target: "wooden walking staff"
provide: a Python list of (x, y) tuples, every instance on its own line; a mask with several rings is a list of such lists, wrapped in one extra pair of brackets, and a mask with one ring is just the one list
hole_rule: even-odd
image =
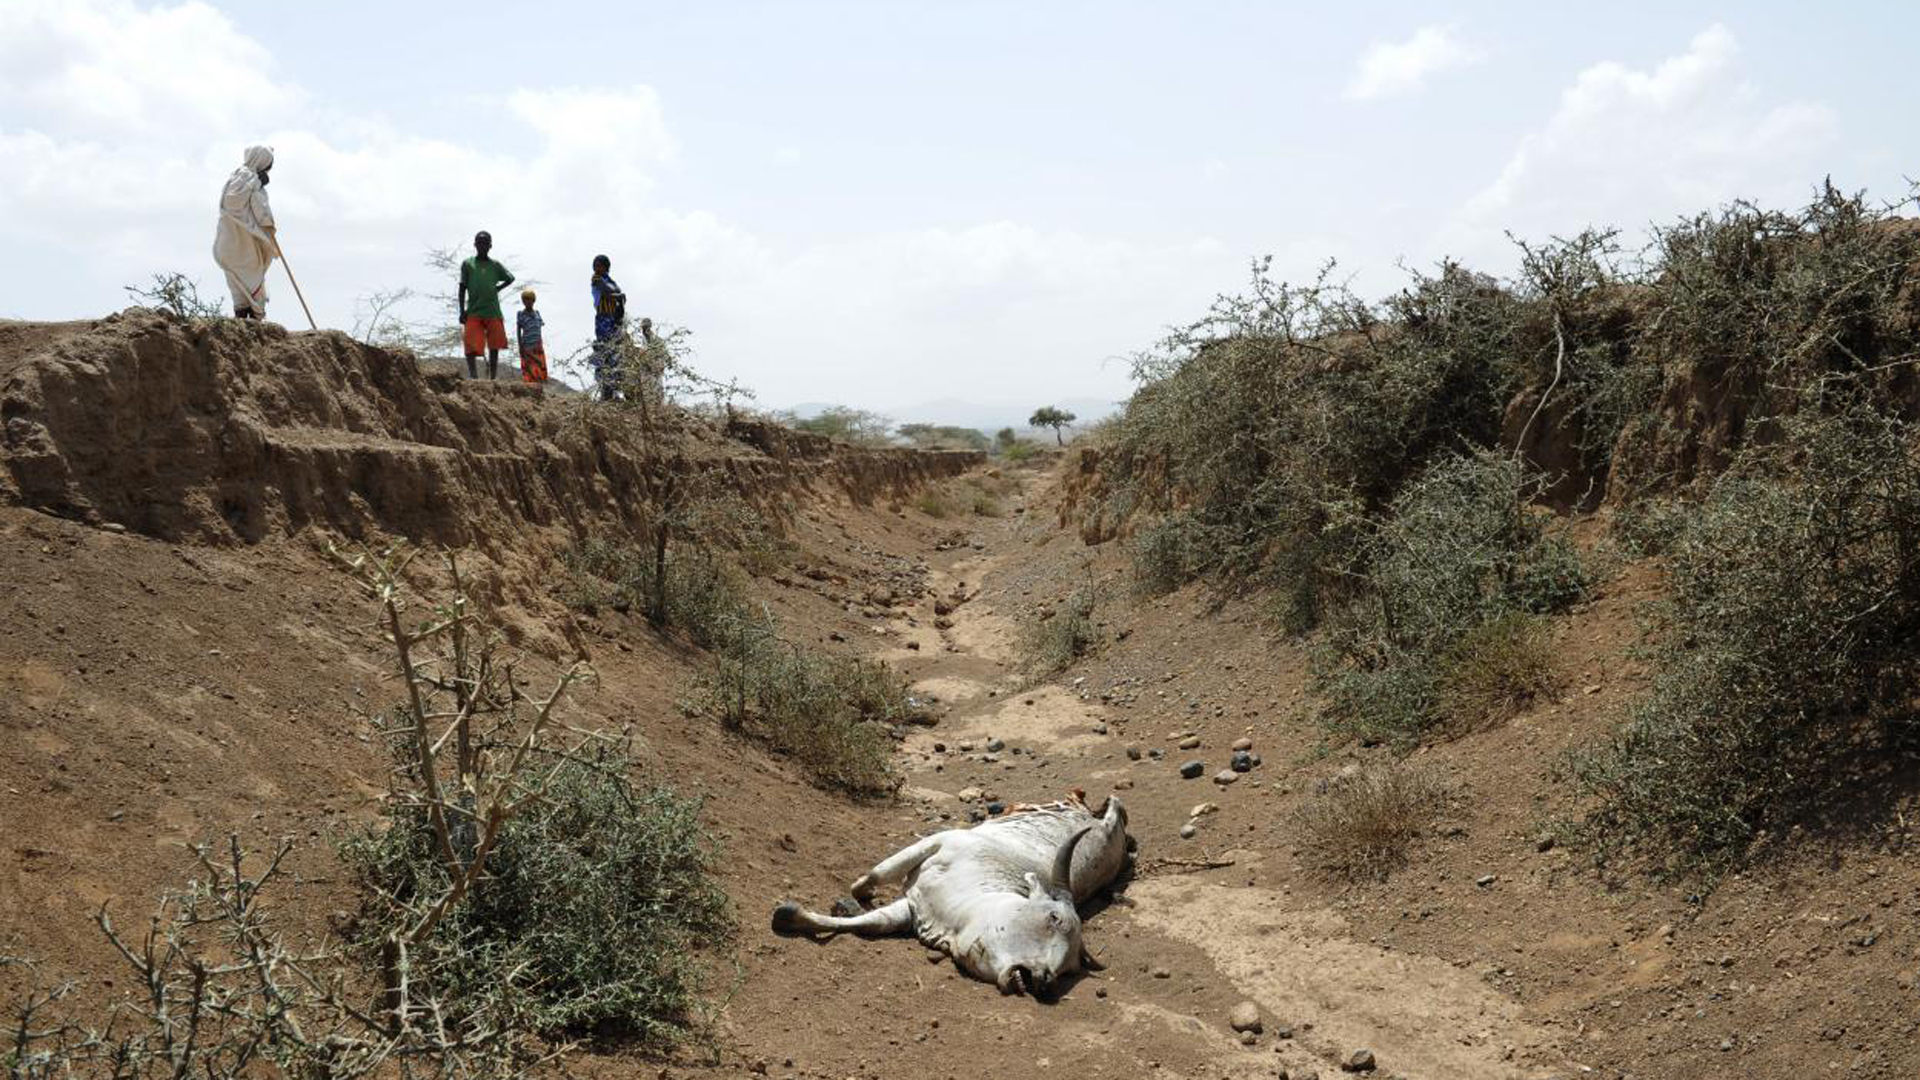
[(276, 235), (272, 236), (276, 254), (287, 274), (296, 294), (313, 330), (317, 331), (317, 325), (306, 302), (295, 277), (280, 245)]

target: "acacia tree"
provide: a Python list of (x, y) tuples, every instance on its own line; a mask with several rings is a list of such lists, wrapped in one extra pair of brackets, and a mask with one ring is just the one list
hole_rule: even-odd
[(1051, 405), (1038, 408), (1029, 419), (1029, 425), (1035, 427), (1050, 427), (1055, 430), (1057, 445), (1065, 445), (1061, 432), (1063, 428), (1077, 419), (1074, 413)]

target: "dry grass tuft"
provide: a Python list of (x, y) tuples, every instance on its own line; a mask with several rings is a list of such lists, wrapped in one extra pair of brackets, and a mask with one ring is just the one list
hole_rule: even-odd
[(1544, 618), (1524, 612), (1509, 612), (1470, 630), (1440, 659), (1436, 706), (1442, 726), (1456, 734), (1496, 724), (1522, 713), (1533, 703), (1556, 694), (1565, 683), (1556, 666)]
[(1364, 768), (1323, 782), (1315, 795), (1298, 813), (1309, 851), (1322, 869), (1350, 879), (1383, 879), (1406, 862), (1408, 846), (1432, 825), (1446, 807), (1449, 792), (1445, 784), (1422, 768), (1395, 763), (1380, 767)]

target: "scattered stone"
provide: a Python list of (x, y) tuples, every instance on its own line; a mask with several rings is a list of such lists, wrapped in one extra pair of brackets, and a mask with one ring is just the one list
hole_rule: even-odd
[(1133, 780), (1129, 779), (1122, 779), (1114, 782), (1112, 790), (1119, 791), (1131, 790), (1134, 786)]
[(1601, 686), (1597, 684), (1592, 684), (1585, 687), (1584, 692), (1585, 694), (1590, 695), (1598, 694), (1601, 690)]
[(906, 648), (911, 651), (919, 651), (921, 648), (920, 642), (911, 640), (906, 643)]
[(935, 600), (934, 611), (936, 616), (945, 616), (951, 614), (953, 610), (953, 604), (948, 600), (943, 598)]
[(1263, 1030), (1263, 1025), (1257, 1004), (1250, 1000), (1243, 1000), (1231, 1009), (1229, 1019), (1230, 1025), (1234, 1031), (1258, 1034)]
[(1551, 834), (1545, 834), (1538, 839), (1535, 845), (1536, 851), (1544, 853), (1552, 850), (1556, 843), (1556, 838)]
[(996, 738), (989, 740), (986, 744), (985, 748), (988, 753), (997, 753), (1001, 751), (1005, 748), (1005, 744), (1003, 740)]
[(1163, 759), (1165, 755), (1163, 751), (1157, 748), (1152, 748), (1147, 751), (1147, 756), (1152, 760), (1158, 761)]
[(1143, 751), (1138, 745), (1127, 746), (1125, 752), (1128, 759), (1132, 761), (1139, 761), (1143, 756)]
[(1246, 1031), (1241, 1034), (1240, 1039), (1241, 1043), (1246, 1046), (1251, 1046), (1256, 1045), (1258, 1041), (1258, 1037), (1256, 1033), (1252, 1031)]
[(935, 742), (932, 747), (932, 751), (937, 754), (942, 754), (946, 753), (947, 748), (945, 743), (941, 742)]
[(1481, 876), (1475, 879), (1475, 884), (1480, 887), (1488, 887), (1497, 881), (1497, 875), (1490, 873)]
[(985, 820), (985, 813), (977, 807), (968, 809), (967, 818), (970, 823), (978, 823)]
[(1230, 769), (1237, 773), (1244, 773), (1250, 771), (1254, 766), (1254, 759), (1250, 753), (1243, 751), (1239, 751), (1232, 754), (1230, 761)]
[(1104, 986), (1097, 986), (1094, 991), (1096, 998), (1100, 998), (1105, 999), (1108, 995), (1108, 989)]
[(1235, 783), (1239, 778), (1239, 774), (1230, 769), (1218, 771), (1213, 777), (1213, 782), (1218, 785), (1224, 787)]
[(1190, 735), (1180, 740), (1177, 747), (1184, 750), (1197, 749), (1201, 743), (1200, 738), (1196, 735)]
[(1365, 1049), (1356, 1049), (1342, 1064), (1342, 1070), (1350, 1072), (1372, 1072), (1376, 1067), (1376, 1060), (1372, 1051)]
[(118, 523), (110, 522), (101, 524), (100, 528), (104, 531), (117, 534), (123, 534), (127, 531), (125, 526)]
[(1108, 734), (1108, 725), (1103, 722), (1099, 723), (1095, 723), (1092, 728), (1093, 732), (1098, 735), (1104, 735)]
[[(983, 794), (982, 790), (976, 787), (963, 788), (956, 796), (963, 802), (970, 802), (979, 800)], [(964, 743), (961, 749), (966, 749)]]
[(1203, 762), (1198, 760), (1191, 760), (1182, 764), (1179, 770), (1180, 776), (1184, 779), (1191, 779), (1198, 778), (1203, 772), (1205, 767)]
[(994, 801), (988, 803), (986, 807), (986, 811), (989, 816), (998, 816), (1005, 811), (1005, 803)]
[(1212, 813), (1217, 812), (1220, 808), (1216, 803), (1210, 802), (1203, 802), (1195, 805), (1191, 810), (1188, 817), (1196, 819)]
[(1294, 1029), (1289, 1025), (1281, 1024), (1283, 1025), (1277, 1025), (1273, 1032), (1274, 1038), (1282, 1040), (1289, 1040), (1293, 1038), (1294, 1034)]
[(1721, 1041), (1718, 1048), (1722, 1052), (1728, 1052), (1735, 1049), (1736, 1043), (1735, 1039), (1730, 1036)]
[(1253, 741), (1248, 737), (1242, 737), (1234, 742), (1230, 748), (1235, 752), (1252, 750)]
[(1184, 839), (1193, 839), (1198, 833), (1197, 827), (1193, 822), (1188, 822), (1181, 827), (1179, 831), (1180, 837)]
[(1156, 967), (1151, 970), (1151, 977), (1155, 979), (1162, 980), (1170, 979), (1172, 974), (1170, 970), (1164, 967)]

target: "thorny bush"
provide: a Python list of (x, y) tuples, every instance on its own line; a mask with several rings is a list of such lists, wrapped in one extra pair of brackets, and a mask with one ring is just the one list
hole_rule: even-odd
[(1571, 774), (1596, 804), (1584, 825), (1602, 856), (1634, 848), (1669, 869), (1715, 873), (1734, 865), (1764, 834), (1834, 816), (1841, 792), (1859, 792), (1886, 781), (1889, 770), (1912, 769), (1917, 720), (1912, 689), (1920, 675), (1920, 474), (1914, 426), (1857, 403), (1832, 415), (1803, 414), (1781, 421), (1779, 442), (1746, 451), (1683, 523), (1665, 558), (1671, 595), (1654, 686), (1609, 743), (1570, 760)]
[(1482, 668), (1481, 676), (1498, 670), (1516, 681), (1502, 688), (1482, 687), (1472, 693), (1492, 700), (1538, 693), (1548, 685), (1528, 646), (1510, 639), (1524, 624), (1512, 623), (1505, 641), (1481, 629), (1516, 613), (1549, 614), (1563, 609), (1586, 593), (1587, 576), (1571, 545), (1544, 532), (1545, 513), (1529, 506), (1541, 481), (1510, 458), (1484, 453), (1444, 458), (1406, 487), (1383, 514), (1365, 516), (1353, 509), (1347, 532), (1353, 538), (1343, 571), (1349, 577), (1348, 600), (1330, 624), (1318, 651), (1319, 685), (1328, 698), (1327, 719), (1335, 730), (1370, 740), (1412, 741), (1430, 732), (1463, 704), (1448, 705), (1444, 691), (1461, 692), (1471, 666), (1491, 664), (1491, 658), (1467, 653), (1474, 643), (1510, 651), (1513, 663)]

